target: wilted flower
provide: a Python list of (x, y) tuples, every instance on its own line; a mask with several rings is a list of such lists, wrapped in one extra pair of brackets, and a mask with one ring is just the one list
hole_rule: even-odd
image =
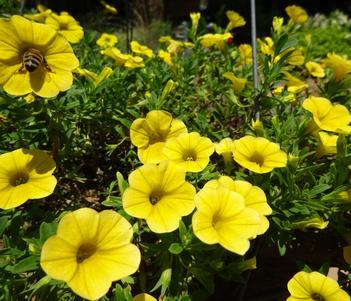
[(107, 48), (112, 47), (118, 42), (118, 38), (117, 36), (113, 34), (103, 33), (96, 42), (96, 44), (103, 48)]
[(296, 24), (301, 24), (305, 23), (308, 19), (308, 15), (306, 11), (301, 7), (296, 5), (286, 6), (285, 10), (289, 17), (292, 22)]
[(334, 78), (338, 81), (343, 80), (351, 71), (351, 61), (344, 57), (336, 54), (334, 53), (328, 53), (327, 58), (323, 59), (322, 61), (325, 65), (327, 67), (331, 68), (333, 71)]
[(86, 69), (81, 68), (77, 68), (74, 72), (79, 74), (85, 77), (96, 87), (103, 81), (109, 77), (113, 72), (113, 70), (109, 67), (107, 67), (105, 66), (102, 71), (98, 74), (95, 73)]
[(245, 19), (239, 14), (237, 12), (230, 10), (228, 11), (226, 11), (226, 15), (229, 20), (229, 25), (228, 23), (226, 31), (229, 31), (235, 28), (240, 27), (245, 25), (246, 23)]
[(128, 176), (129, 186), (124, 192), (122, 197), (124, 210), (131, 216), (145, 219), (148, 225), (153, 232), (158, 233), (172, 232), (178, 228), (181, 217), (190, 214), (194, 209), (194, 196), (196, 192), (195, 188), (189, 183), (185, 181), (185, 171), (177, 167), (173, 162), (167, 161), (163, 161), (158, 164), (147, 164), (140, 167)]
[(0, 155), (0, 208), (7, 209), (17, 207), (24, 203), (29, 199), (38, 199), (48, 196), (53, 193), (57, 180), (52, 174), (56, 167), (54, 160), (47, 154), (43, 151), (39, 150), (28, 150), (23, 148)]
[(75, 19), (70, 15), (66, 12), (62, 12), (58, 15), (54, 13), (51, 14), (46, 18), (45, 23), (52, 27), (54, 29), (60, 34), (66, 38), (69, 42), (73, 43), (77, 43), (83, 38), (84, 34), (84, 33), (83, 29)]
[(155, 110), (149, 112), (146, 116), (146, 118), (137, 118), (132, 124), (130, 130), (130, 136), (132, 144), (138, 147), (138, 156), (142, 163), (158, 163), (163, 160), (167, 160), (167, 158), (163, 152), (163, 148), (166, 141), (187, 132), (186, 126), (184, 124), (181, 120), (172, 118), (171, 114), (165, 111)]
[(319, 144), (317, 148), (316, 153), (317, 157), (321, 157), (327, 154), (336, 154), (337, 152), (337, 145), (338, 135), (331, 134), (325, 133), (327, 132), (320, 131), (319, 133), (318, 131), (319, 140)]
[(275, 168), (280, 167), (285, 167), (287, 164), (287, 156), (285, 152), (281, 150), (279, 144), (274, 143), (262, 137), (245, 136), (245, 137), (239, 139), (234, 141), (234, 159), (237, 163), (243, 167), (248, 169), (256, 173), (266, 173), (271, 171)]
[(238, 48), (240, 56), (240, 64), (252, 64), (252, 49), (251, 45), (247, 44), (240, 44)]
[(209, 158), (214, 151), (214, 145), (209, 138), (200, 136), (196, 131), (191, 133), (183, 133), (174, 138), (167, 141), (163, 149), (163, 153), (168, 159), (177, 164), (177, 166), (183, 169), (188, 172), (200, 172), (207, 166), (209, 162)]
[(338, 104), (332, 104), (328, 99), (321, 97), (309, 96), (302, 104), (303, 108), (312, 113), (313, 117), (313, 122), (309, 124), (310, 131), (313, 132), (319, 129), (332, 132), (347, 134), (351, 133), (351, 126), (348, 125), (351, 121), (351, 114), (345, 106)]
[(345, 291), (341, 289), (337, 282), (333, 279), (322, 274), (314, 271), (309, 273), (302, 271), (294, 275), (294, 277), (289, 281), (287, 285), (289, 291), (291, 295), (286, 301), (308, 300), (325, 301), (350, 301), (350, 297)]
[(244, 89), (247, 82), (247, 79), (245, 78), (239, 78), (235, 76), (232, 72), (226, 72), (222, 75), (226, 78), (229, 79), (232, 83), (232, 88), (235, 93), (239, 93)]
[(311, 75), (315, 77), (323, 78), (325, 76), (325, 72), (322, 66), (319, 64), (315, 62), (310, 61), (305, 64), (306, 68)]
[(59, 223), (56, 235), (50, 237), (44, 244), (41, 253), (41, 258), (40, 263), (42, 268), (51, 278), (64, 281), (75, 293), (83, 298), (90, 300), (95, 300), (105, 295), (108, 291), (112, 282), (132, 274), (138, 269), (141, 258), (140, 250), (134, 245), (130, 243), (133, 235), (133, 230), (131, 225), (126, 219), (116, 212), (111, 210), (105, 210), (99, 213), (92, 209), (88, 208), (81, 208), (64, 216)]
[(269, 226), (269, 222), (266, 216), (272, 214), (272, 210), (267, 201), (266, 196), (263, 190), (257, 186), (253, 186), (253, 185), (246, 181), (238, 180), (234, 180), (227, 176), (222, 176), (217, 180), (211, 180), (205, 184), (204, 188), (213, 188), (215, 189), (222, 186), (232, 191), (240, 194), (244, 198), (245, 202), (245, 207), (250, 208), (256, 211), (259, 215), (261, 222), (257, 233), (258, 235), (262, 234), (268, 230)]
[(146, 46), (140, 44), (136, 41), (133, 41), (129, 44), (131, 45), (131, 49), (134, 53), (139, 54), (145, 55), (146, 56), (150, 58), (154, 56), (152, 49), (151, 49)]
[(25, 95), (32, 92), (42, 97), (54, 97), (61, 91), (66, 91), (71, 87), (73, 79), (72, 70), (78, 67), (79, 62), (75, 56), (69, 43), (48, 25), (36, 23), (19, 16), (12, 16), (10, 20), (0, 19), (0, 51), (2, 54), (0, 60), (0, 83), (6, 92), (13, 95)]
[(203, 188), (196, 194), (195, 199), (196, 210), (192, 217), (193, 232), (200, 240), (207, 244), (214, 244), (218, 243), (226, 249), (240, 255), (244, 255), (249, 248), (250, 244), (249, 239), (257, 235), (261, 220), (257, 212), (250, 208), (245, 208), (245, 200), (243, 196), (224, 187), (219, 187), (215, 189), (211, 188)]

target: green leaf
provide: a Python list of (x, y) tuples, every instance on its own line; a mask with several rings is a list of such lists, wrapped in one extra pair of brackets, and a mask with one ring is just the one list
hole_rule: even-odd
[(124, 293), (124, 290), (120, 284), (116, 284), (114, 291), (114, 297), (115, 301), (126, 301)]
[(181, 246), (179, 243), (172, 243), (168, 249), (169, 252), (176, 255), (180, 254), (183, 250), (182, 244)]
[(20, 261), (16, 264), (13, 266), (8, 266), (4, 269), (14, 274), (24, 273), (25, 272), (34, 270), (38, 269), (39, 265), (39, 257), (37, 256), (30, 256)]
[(187, 230), (185, 225), (183, 221), (181, 220), (180, 219), (179, 226), (179, 237), (181, 241), (183, 246), (186, 246), (187, 242)]
[(56, 222), (49, 223), (43, 222), (40, 227), (40, 241), (42, 244), (50, 237), (56, 234), (58, 223)]
[(10, 223), (9, 220), (8, 216), (2, 216), (0, 219), (0, 236), (1, 236)]
[(124, 192), (128, 186), (128, 182), (124, 180), (124, 179), (123, 175), (119, 172), (117, 172), (116, 175), (119, 191), (120, 191), (120, 195), (123, 195)]
[(214, 291), (214, 283), (213, 274), (210, 272), (202, 268), (193, 266), (194, 267), (190, 267), (189, 271), (193, 274), (196, 279), (201, 283), (206, 290), (212, 294)]
[(308, 196), (312, 198), (313, 197), (327, 190), (333, 186), (326, 184), (320, 184), (316, 186), (308, 192)]
[(122, 201), (121, 197), (108, 196), (105, 201), (102, 202), (103, 205), (107, 207), (113, 207), (119, 209), (123, 207), (122, 205)]
[(171, 268), (167, 268), (169, 269), (164, 270), (161, 275), (158, 281), (154, 287), (150, 290), (150, 292), (154, 292), (155, 291), (160, 287), (161, 287), (161, 296), (163, 296), (168, 288), (170, 284), (171, 280), (172, 273), (172, 269)]

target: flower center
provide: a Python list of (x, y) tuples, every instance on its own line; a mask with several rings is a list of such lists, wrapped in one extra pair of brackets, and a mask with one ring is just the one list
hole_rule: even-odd
[(68, 24), (66, 23), (60, 23), (59, 28), (60, 26), (60, 30), (68, 30)]
[(154, 190), (156, 191), (152, 191), (150, 195), (149, 199), (152, 205), (154, 205), (159, 201), (160, 201), (163, 195), (163, 192), (159, 190)]
[(256, 152), (250, 157), (250, 161), (251, 161), (258, 164), (260, 166), (262, 166), (264, 162), (264, 156), (263, 158), (262, 154)]
[(317, 293), (313, 293), (311, 296), (312, 299), (316, 301), (325, 301), (325, 298), (321, 296), (321, 295)]
[(163, 133), (157, 132), (153, 132), (149, 137), (149, 144), (154, 144), (160, 142), (165, 142), (166, 140), (166, 136), (168, 135)]
[(80, 263), (84, 261), (86, 259), (93, 255), (96, 251), (96, 246), (95, 244), (87, 243), (80, 246), (77, 252), (76, 258), (78, 263)]
[(192, 150), (188, 150), (184, 152), (183, 156), (183, 160), (186, 161), (196, 161), (197, 157), (197, 155), (195, 151), (191, 149)]
[(13, 186), (18, 186), (24, 184), (28, 182), (29, 178), (28, 174), (23, 172), (20, 172), (16, 174), (10, 179), (10, 184)]

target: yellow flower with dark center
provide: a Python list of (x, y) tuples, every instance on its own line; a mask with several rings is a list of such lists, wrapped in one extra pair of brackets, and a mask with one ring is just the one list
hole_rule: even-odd
[(323, 59), (322, 61), (325, 65), (327, 67), (331, 68), (333, 71), (333, 75), (336, 80), (339, 81), (343, 80), (347, 76), (351, 73), (351, 60), (350, 60), (343, 56), (338, 55), (334, 53), (328, 53), (327, 58)]
[(54, 29), (60, 34), (66, 38), (70, 43), (77, 43), (83, 38), (84, 34), (84, 33), (83, 29), (75, 19), (70, 15), (66, 12), (61, 12), (60, 15), (53, 13), (46, 18), (45, 23), (52, 27)]
[(234, 141), (234, 147), (233, 151), (234, 155), (234, 159), (237, 163), (243, 167), (248, 169), (256, 173), (266, 173), (271, 171), (275, 168), (280, 167), (285, 167), (287, 164), (287, 155), (284, 151), (280, 150), (279, 144), (274, 143), (262, 137), (245, 136), (245, 137), (239, 139)]
[(96, 42), (96, 44), (100, 46), (102, 48), (107, 48), (112, 47), (118, 42), (118, 38), (117, 36), (113, 34), (103, 33)]
[(240, 64), (244, 64), (249, 65), (247, 64), (252, 64), (252, 49), (251, 45), (247, 44), (240, 44), (238, 48), (240, 56)]
[(132, 124), (130, 130), (130, 136), (132, 144), (138, 147), (138, 157), (142, 163), (158, 163), (163, 160), (167, 160), (166, 156), (163, 152), (163, 148), (167, 140), (178, 136), (183, 133), (187, 133), (187, 128), (181, 120), (172, 118), (171, 114), (165, 111), (157, 110), (153, 110), (148, 113), (145, 118), (137, 118)]
[(257, 235), (261, 220), (257, 212), (250, 208), (245, 208), (245, 200), (243, 196), (224, 187), (219, 187), (215, 189), (211, 188), (202, 188), (195, 196), (195, 200), (196, 210), (192, 217), (193, 232), (201, 241), (207, 244), (214, 244), (218, 243), (226, 249), (240, 255), (244, 255), (250, 247), (249, 239)]
[(75, 293), (83, 298), (90, 300), (95, 300), (105, 295), (108, 291), (112, 282), (132, 274), (138, 269), (141, 258), (140, 250), (134, 245), (130, 243), (133, 235), (133, 230), (131, 225), (126, 219), (116, 212), (111, 210), (105, 210), (99, 213), (92, 209), (88, 208), (81, 208), (64, 216), (59, 223), (56, 235), (50, 237), (44, 244), (41, 253), (40, 263), (42, 268), (51, 278), (64, 281)]
[(198, 38), (199, 39), (201, 46), (205, 48), (209, 48), (215, 46), (222, 50), (225, 47), (227, 39), (233, 37), (232, 34), (228, 33), (221, 34), (217, 33), (216, 34), (208, 33)]
[(301, 7), (296, 5), (286, 6), (285, 10), (291, 21), (296, 24), (301, 24), (305, 23), (308, 19), (308, 15), (306, 11)]
[(312, 113), (313, 117), (309, 125), (310, 132), (314, 132), (318, 130), (322, 130), (339, 133), (346, 134), (351, 133), (351, 126), (348, 125), (351, 121), (351, 114), (345, 106), (338, 104), (332, 104), (327, 98), (311, 96), (302, 103), (303, 108)]
[(196, 131), (191, 133), (183, 133), (174, 138), (167, 141), (163, 149), (163, 153), (168, 159), (177, 164), (181, 168), (188, 172), (200, 172), (207, 166), (209, 162), (209, 158), (214, 151), (214, 145), (209, 138), (205, 137), (201, 137)]
[(245, 202), (245, 207), (250, 208), (254, 210), (258, 213), (261, 220), (260, 225), (257, 231), (258, 235), (265, 233), (269, 227), (269, 222), (266, 216), (272, 214), (272, 208), (268, 205), (266, 196), (263, 190), (257, 186), (253, 186), (253, 185), (246, 181), (238, 180), (234, 180), (227, 176), (222, 176), (217, 180), (211, 180), (205, 184), (204, 188), (209, 188), (216, 189), (220, 187), (224, 187), (232, 191), (240, 194), (244, 198)]
[(299, 301), (303, 300), (310, 301), (350, 301), (350, 297), (345, 291), (341, 289), (337, 282), (333, 279), (322, 274), (314, 271), (309, 273), (302, 271), (294, 275), (294, 277), (289, 281), (287, 285), (289, 291), (291, 295), (286, 301)]
[(226, 15), (229, 20), (229, 25), (228, 23), (226, 31), (229, 31), (235, 28), (240, 27), (245, 25), (246, 23), (245, 19), (239, 14), (237, 12), (230, 10), (228, 11), (226, 11)]
[(150, 58), (154, 56), (152, 49), (151, 49), (148, 47), (140, 44), (136, 41), (132, 41), (130, 44), (131, 48), (132, 51), (137, 54), (141, 54), (146, 56)]
[(305, 64), (306, 68), (311, 75), (315, 77), (323, 78), (325, 76), (325, 72), (322, 66), (319, 64), (315, 62), (310, 61)]
[(37, 199), (46, 197), (53, 193), (57, 180), (52, 174), (56, 167), (55, 161), (48, 156), (44, 151), (36, 150), (19, 149), (17, 150), (0, 155), (0, 208), (7, 209), (17, 207), (24, 203), (29, 199)]
[(145, 219), (152, 232), (159, 233), (171, 232), (177, 229), (182, 216), (188, 215), (195, 209), (194, 200), (194, 196), (196, 192), (195, 188), (189, 183), (185, 181), (185, 171), (177, 167), (174, 163), (167, 161), (163, 161), (158, 164), (147, 164), (140, 167), (128, 176), (129, 186), (124, 192), (122, 197), (124, 210), (131, 216)]
[(234, 92), (235, 93), (239, 93), (244, 89), (247, 82), (247, 79), (245, 78), (239, 78), (235, 76), (232, 72), (226, 72), (222, 75), (226, 78), (229, 79), (232, 83), (232, 88)]
[(32, 92), (42, 97), (54, 97), (61, 91), (66, 91), (71, 87), (73, 79), (72, 70), (78, 67), (79, 62), (75, 56), (71, 47), (67, 41), (62, 37), (57, 35), (56, 31), (47, 25), (36, 23), (19, 16), (12, 16), (10, 20), (0, 19), (0, 84), (7, 93), (18, 96), (27, 94)]
[(319, 144), (317, 148), (316, 153), (317, 157), (321, 157), (327, 154), (336, 154), (337, 152), (337, 145), (338, 135), (331, 134), (325, 133), (327, 132), (320, 131), (319, 133), (318, 131), (319, 140)]

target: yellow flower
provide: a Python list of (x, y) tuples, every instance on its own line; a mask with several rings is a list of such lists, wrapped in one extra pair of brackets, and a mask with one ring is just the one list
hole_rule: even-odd
[(261, 222), (259, 215), (255, 210), (245, 207), (245, 200), (243, 196), (224, 187), (219, 187), (215, 189), (211, 188), (202, 188), (195, 196), (195, 200), (196, 210), (192, 217), (193, 232), (201, 241), (207, 244), (214, 244), (218, 243), (226, 249), (237, 254), (242, 255), (246, 253), (250, 246), (249, 239), (256, 236)]
[(317, 157), (321, 157), (327, 154), (336, 154), (337, 152), (337, 145), (338, 135), (330, 134), (321, 131), (318, 133), (319, 137), (319, 141), (320, 141), (318, 146), (316, 152)]
[(240, 180), (234, 180), (227, 176), (222, 176), (217, 180), (211, 180), (205, 184), (204, 188), (211, 188), (215, 189), (222, 186), (228, 189), (233, 192), (239, 193), (243, 197), (245, 201), (245, 207), (250, 208), (254, 210), (258, 213), (261, 220), (260, 225), (257, 231), (258, 235), (265, 233), (269, 227), (269, 222), (266, 216), (272, 214), (272, 210), (267, 201), (266, 196), (263, 190), (257, 186), (254, 186), (248, 182)]
[(232, 88), (235, 93), (240, 93), (244, 88), (247, 82), (247, 79), (245, 78), (239, 78), (235, 76), (232, 72), (226, 72), (222, 75), (226, 78), (229, 79), (232, 83)]
[(216, 143), (214, 144), (216, 153), (223, 156), (224, 161), (227, 165), (228, 164), (233, 161), (233, 145), (234, 147), (233, 140), (230, 138), (224, 138), (218, 143)]
[(238, 48), (240, 56), (240, 64), (252, 64), (252, 49), (251, 45), (247, 44), (240, 44)]
[(198, 26), (199, 21), (201, 17), (201, 15), (198, 11), (198, 13), (193, 12), (191, 13), (190, 14), (191, 21), (192, 23), (192, 27), (194, 31), (196, 31)]
[(306, 11), (301, 7), (296, 5), (286, 6), (285, 10), (291, 21), (296, 24), (301, 24), (305, 23), (308, 19), (308, 15)]
[(52, 174), (56, 167), (55, 163), (44, 151), (38, 150), (28, 150), (23, 148), (0, 155), (0, 208), (7, 209), (17, 207), (24, 203), (29, 199), (37, 199), (46, 197), (53, 193), (57, 180)]
[(140, 294), (139, 294), (133, 297), (134, 298), (130, 301), (157, 301), (157, 299), (150, 295), (146, 293), (142, 293)]
[(298, 78), (292, 75), (291, 73), (287, 72), (283, 72), (284, 74), (284, 78), (287, 82), (281, 86), (277, 87), (273, 92), (274, 95), (280, 95), (283, 91), (285, 86), (287, 87), (287, 91), (292, 95), (290, 96), (294, 102), (295, 100), (295, 94), (296, 94), (308, 88), (308, 84), (307, 84)]
[(160, 51), (159, 49), (158, 55), (165, 63), (171, 66), (173, 65), (172, 58), (170, 53), (161, 49)]
[(130, 136), (132, 144), (138, 147), (138, 157), (142, 163), (158, 163), (163, 160), (167, 160), (167, 157), (162, 152), (166, 141), (170, 139), (178, 136), (183, 133), (187, 133), (186, 127), (181, 120), (172, 118), (171, 114), (165, 111), (153, 110), (148, 113), (145, 118), (137, 118), (132, 124), (130, 130)]
[(141, 68), (145, 66), (144, 61), (143, 63), (143, 58), (138, 56), (134, 56), (128, 55), (128, 59), (127, 60), (124, 64), (124, 67), (131, 69), (137, 68)]
[(323, 78), (325, 76), (325, 72), (322, 66), (319, 64), (315, 62), (310, 61), (305, 64), (306, 68), (311, 75), (315, 77)]
[(79, 74), (85, 77), (96, 87), (103, 81), (109, 77), (113, 72), (113, 70), (109, 67), (107, 67), (105, 66), (102, 71), (98, 74), (95, 73), (86, 69), (81, 68), (77, 68), (74, 72)]
[(299, 48), (298, 48), (294, 50), (293, 50), (291, 54), (289, 56), (286, 61), (287, 63), (294, 66), (298, 66), (303, 65), (305, 59), (303, 55), (303, 49)]
[(107, 13), (116, 14), (118, 13), (118, 11), (114, 6), (107, 4), (104, 0), (100, 0), (100, 3), (104, 6), (105, 10)]
[(277, 32), (275, 33), (280, 34), (282, 31), (283, 27), (284, 19), (280, 17), (275, 17), (277, 16), (273, 17), (272, 27), (273, 27), (274, 32)]
[(312, 271), (314, 272), (309, 273), (302, 271), (294, 275), (294, 276), (288, 283), (288, 289), (291, 295), (286, 301), (314, 300), (319, 301), (350, 301), (350, 297), (345, 291), (341, 289), (337, 282), (333, 279), (326, 276), (318, 272)]
[(319, 217), (314, 217), (316, 218), (310, 218), (310, 219), (297, 222), (295, 222), (292, 224), (294, 228), (296, 228), (302, 230), (306, 230), (307, 228), (324, 229), (328, 226), (329, 222), (328, 221), (324, 221), (323, 218)]
[(107, 48), (112, 47), (118, 42), (118, 38), (117, 36), (113, 34), (103, 33), (96, 42), (96, 44), (103, 48)]
[(332, 132), (347, 134), (351, 133), (351, 126), (347, 125), (351, 122), (351, 114), (345, 106), (338, 104), (332, 104), (327, 98), (311, 96), (303, 101), (303, 108), (312, 113), (313, 117), (314, 124), (310, 124), (311, 132), (319, 129)]
[(277, 167), (285, 167), (287, 164), (287, 155), (284, 151), (280, 150), (279, 144), (273, 143), (266, 139), (262, 137), (245, 136), (245, 137), (239, 139), (234, 141), (234, 159), (237, 163), (243, 167), (248, 169), (256, 173), (266, 173), (271, 171)]
[(49, 16), (46, 18), (45, 23), (52, 27), (54, 29), (58, 31), (58, 33), (65, 37), (69, 42), (73, 43), (77, 43), (83, 38), (84, 34), (84, 33), (83, 29), (75, 19), (66, 12), (61, 12), (60, 16), (54, 13), (53, 13)]
[(236, 12), (231, 10), (227, 11), (226, 10), (226, 15), (229, 20), (229, 25), (228, 23), (226, 31), (229, 31), (235, 28), (243, 26), (247, 23), (246, 22), (243, 17)]
[(75, 293), (83, 298), (90, 300), (95, 300), (105, 295), (108, 291), (112, 282), (132, 274), (138, 269), (141, 258), (139, 249), (134, 245), (130, 243), (133, 235), (133, 230), (131, 225), (126, 219), (116, 212), (111, 210), (105, 210), (99, 213), (92, 209), (88, 208), (81, 208), (64, 216), (59, 223), (56, 235), (50, 237), (44, 244), (41, 253), (40, 263), (42, 268), (51, 278), (64, 281)]
[[(43, 7), (43, 9), (39, 10), (38, 8), (39, 13), (33, 14), (24, 14), (24, 17), (30, 20), (35, 21), (40, 23), (44, 23), (47, 17), (52, 14), (52, 10), (47, 8)], [(36, 7), (39, 8), (39, 7), (40, 6)]]
[(152, 232), (159, 233), (171, 232), (177, 229), (182, 216), (188, 215), (195, 209), (194, 200), (194, 196), (196, 192), (195, 188), (189, 183), (185, 181), (185, 170), (178, 168), (173, 162), (163, 161), (158, 164), (147, 164), (140, 167), (128, 176), (129, 186), (123, 194), (122, 198), (124, 210), (131, 216), (145, 219)]
[(273, 56), (274, 54), (274, 44), (273, 40), (269, 37), (266, 37), (263, 41), (259, 39), (257, 39), (257, 41), (260, 47), (261, 52), (266, 55)]
[(54, 97), (61, 91), (66, 91), (71, 87), (73, 79), (72, 70), (78, 67), (79, 62), (75, 56), (71, 47), (65, 39), (57, 34), (55, 30), (44, 24), (35, 23), (20, 16), (12, 16), (10, 20), (0, 19), (0, 84), (7, 93), (18, 96), (27, 94), (33, 92), (42, 97)]
[(325, 66), (330, 68), (333, 69), (333, 74), (335, 79), (339, 81), (344, 79), (351, 71), (351, 61), (346, 58), (341, 56), (334, 53), (328, 53), (327, 58), (323, 59), (322, 61), (325, 65)]
[(196, 131), (191, 133), (183, 133), (176, 137), (167, 141), (163, 149), (163, 153), (167, 158), (177, 164), (181, 168), (188, 172), (200, 172), (207, 166), (209, 162), (209, 158), (214, 151), (214, 146), (209, 138), (200, 136)]
[(200, 39), (200, 44), (205, 48), (209, 48), (215, 46), (222, 50), (225, 46), (226, 42), (228, 39), (228, 38), (233, 37), (230, 33), (218, 34), (219, 33), (214, 34), (210, 33), (208, 33), (198, 38)]
[(101, 51), (102, 54), (112, 58), (113, 59), (114, 59), (117, 65), (122, 66), (127, 62), (130, 57), (130, 55), (126, 54), (124, 54), (118, 49), (114, 47), (110, 47)]
[(36, 99), (35, 94), (31, 93), (29, 93), (29, 94), (24, 97), (24, 98), (28, 104), (29, 104), (35, 101)]
[(129, 44), (131, 45), (131, 49), (134, 53), (139, 54), (145, 55), (146, 56), (150, 58), (154, 56), (152, 49), (151, 49), (146, 46), (140, 44), (136, 41), (133, 41)]

